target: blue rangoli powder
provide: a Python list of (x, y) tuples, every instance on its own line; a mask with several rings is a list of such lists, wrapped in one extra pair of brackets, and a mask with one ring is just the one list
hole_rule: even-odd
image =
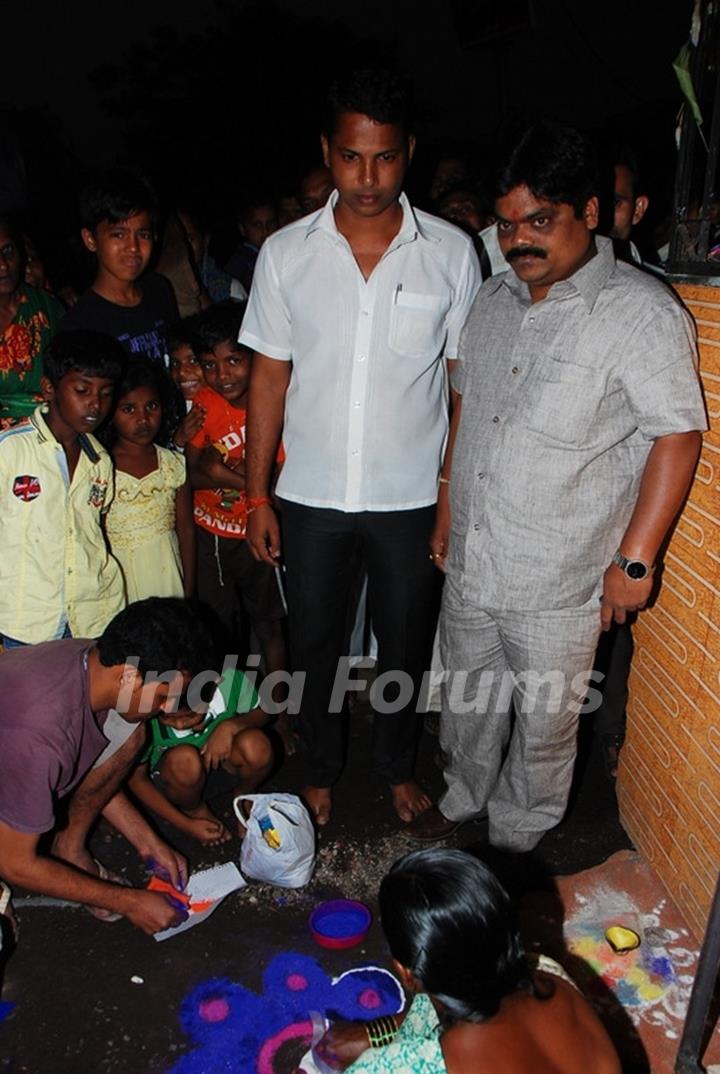
[(318, 932), (325, 936), (338, 939), (345, 938), (355, 935), (367, 928), (367, 916), (358, 910), (346, 910), (344, 911), (332, 911), (325, 915), (321, 915), (316, 919), (315, 927)]

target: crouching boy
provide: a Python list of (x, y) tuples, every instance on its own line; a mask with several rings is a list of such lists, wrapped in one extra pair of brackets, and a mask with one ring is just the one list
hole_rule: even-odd
[(213, 774), (224, 771), (235, 779), (235, 795), (253, 792), (267, 776), (272, 766), (273, 758), (270, 740), (261, 729), (269, 719), (259, 706), (257, 692), (241, 670), (226, 672), (219, 683), (205, 716), (186, 710), (175, 713), (161, 713), (150, 722), (150, 742), (145, 754), (130, 780), (130, 787), (140, 802), (181, 831), (205, 845), (215, 845), (231, 839), (231, 833), (213, 813), (204, 798), (213, 794), (213, 785), (221, 789)]

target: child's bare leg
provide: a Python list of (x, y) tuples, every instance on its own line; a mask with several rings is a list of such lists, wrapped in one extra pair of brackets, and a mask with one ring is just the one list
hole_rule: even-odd
[[(238, 731), (233, 738), (230, 755), (223, 767), (237, 775), (238, 779), (235, 795), (250, 794), (266, 779), (272, 768), (273, 760), (272, 747), (269, 739), (261, 730), (252, 728)], [(238, 832), (241, 839), (245, 833), (245, 828), (238, 821)]]
[(187, 816), (190, 822), (185, 832), (206, 845), (214, 845), (225, 842), (231, 838), (231, 833), (203, 800), (202, 795), (206, 780), (206, 774), (201, 755), (195, 747), (188, 745), (180, 745), (167, 750), (160, 760), (159, 771), (167, 798)]
[(277, 621), (267, 625), (266, 631), (268, 636), (262, 639), (261, 644), (263, 658), (266, 674), (270, 674), (276, 671), (286, 670), (287, 666), (286, 648), (281, 623)]
[[(268, 625), (268, 636), (264, 638), (261, 643), (262, 652), (266, 676), (275, 671), (286, 670), (287, 666), (286, 646), (281, 624), (278, 620)], [(290, 756), (294, 754), (297, 748), (296, 737), (293, 732), (288, 712), (284, 710), (278, 714), (275, 724), (275, 729), (281, 738), (286, 755)], [(273, 701), (279, 705), (286, 705), (288, 694), (288, 687), (283, 683), (276, 686), (273, 692)]]

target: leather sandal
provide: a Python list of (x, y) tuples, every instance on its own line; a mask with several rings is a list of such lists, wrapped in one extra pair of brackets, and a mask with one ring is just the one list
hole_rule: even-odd
[(442, 841), (448, 838), (456, 832), (464, 822), (450, 820), (443, 815), (437, 805), (432, 805), (412, 820), (403, 830), (405, 834), (416, 841), (429, 843)]

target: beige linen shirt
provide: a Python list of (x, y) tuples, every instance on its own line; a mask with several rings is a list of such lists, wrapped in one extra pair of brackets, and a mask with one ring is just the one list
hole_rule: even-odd
[(579, 607), (600, 592), (602, 577), (628, 525), (638, 494), (642, 473), (655, 438), (708, 427), (697, 372), (697, 355), (693, 322), (671, 289), (626, 263), (616, 262), (610, 240), (598, 236), (596, 256), (569, 278), (553, 285), (544, 300), (531, 305), (529, 289), (512, 271), (486, 281), (479, 292), (462, 333), (459, 361), (450, 382), (464, 399), (454, 454), (451, 487), (451, 532), (447, 570), (457, 575), (466, 598), (492, 610), (544, 610)]

